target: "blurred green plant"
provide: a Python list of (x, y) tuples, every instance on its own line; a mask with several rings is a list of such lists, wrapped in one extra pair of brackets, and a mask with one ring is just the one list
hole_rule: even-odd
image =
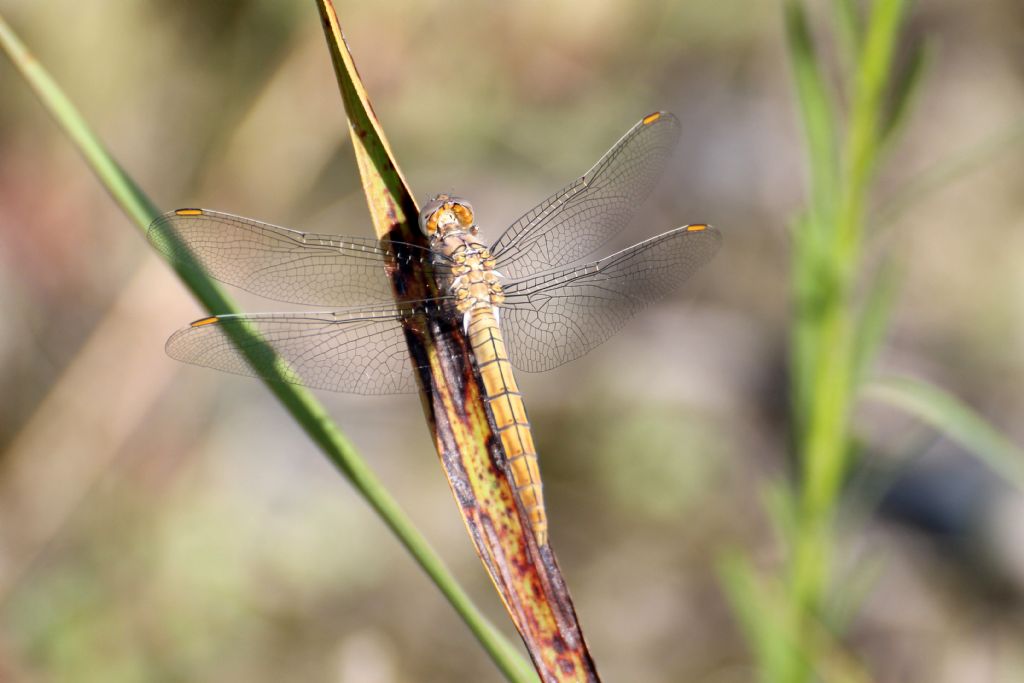
[[(803, 1), (791, 0), (784, 6), (787, 44), (806, 151), (808, 192), (807, 207), (791, 224), (792, 256), (791, 288), (793, 312), (790, 350), (791, 424), (798, 474), (794, 487), (775, 489), (767, 504), (787, 552), (782, 577), (760, 574), (746, 558), (734, 553), (723, 560), (720, 573), (727, 592), (757, 660), (762, 680), (778, 683), (802, 683), (813, 678), (834, 681), (865, 680), (863, 672), (835, 662), (845, 659), (823, 634), (840, 626), (840, 615), (831, 612), (830, 589), (833, 567), (835, 518), (844, 483), (857, 454), (851, 423), (852, 410), (863, 391), (920, 417), (966, 445), (1013, 483), (1021, 484), (1020, 452), (959, 401), (923, 382), (908, 380), (870, 381), (870, 368), (887, 327), (896, 278), (890, 260), (869, 271), (864, 260), (872, 185), (882, 159), (901, 128), (928, 61), (927, 41), (905, 42), (900, 35), (911, 4), (905, 0), (876, 0), (868, 3), (836, 0), (827, 7), (839, 48), (833, 56), (816, 47)], [(828, 80), (831, 59), (841, 72), (838, 89)], [(897, 69), (895, 55), (898, 45), (907, 55)]]
[[(302, 387), (282, 381), (266, 380), (266, 385), (310, 437), (372, 507), (452, 605), (509, 681), (535, 681), (532, 669), (515, 648), (483, 615), (412, 522), (312, 394)], [(43, 68), (0, 16), (0, 46), (58, 124), (78, 148), (101, 182), (125, 213), (143, 233), (160, 214), (155, 205), (112, 156), (56, 82)], [(194, 263), (174, 263), (176, 270), (183, 282), (209, 312), (219, 314), (236, 313), (238, 309), (228, 295)], [(239, 327), (231, 332), (243, 338), (256, 338), (254, 331)], [(256, 346), (253, 354), (274, 354), (270, 348)]]

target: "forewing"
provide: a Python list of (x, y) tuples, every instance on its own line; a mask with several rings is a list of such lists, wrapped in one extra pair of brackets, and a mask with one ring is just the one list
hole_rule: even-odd
[(384, 394), (407, 393), (415, 390), (414, 376), (402, 326), (403, 314), (396, 309), (379, 309), (350, 314), (332, 313), (278, 313), (216, 316), (198, 321), (171, 336), (165, 346), (169, 355), (178, 360), (237, 374), (261, 377), (339, 392), (361, 394)]
[(393, 293), (385, 268), (401, 259), (431, 259), (431, 252), (414, 245), (392, 244), (386, 249), (381, 247), (376, 239), (305, 233), (229, 214), (198, 209), (181, 209), (164, 214), (150, 225), (148, 235), (152, 244), (177, 264), (187, 267), (200, 267), (216, 279), (270, 299), (306, 305), (349, 307), (392, 301)]
[(711, 227), (701, 225), (681, 227), (640, 243), (596, 262), (511, 281), (504, 285), (506, 298), (501, 315), (503, 331), (512, 363), (525, 371), (534, 372), (547, 370), (580, 357), (608, 339), (630, 318), (647, 305), (662, 298), (689, 278), (717, 252), (721, 235)]
[(587, 173), (515, 221), (490, 248), (497, 260), (497, 269), (509, 277), (523, 277), (575, 262), (593, 253), (625, 227), (638, 204), (646, 198), (660, 176), (678, 141), (680, 126), (675, 116), (664, 111), (646, 116), (624, 135)]

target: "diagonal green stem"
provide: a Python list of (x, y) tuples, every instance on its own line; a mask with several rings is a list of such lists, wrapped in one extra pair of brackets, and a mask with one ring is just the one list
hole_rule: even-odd
[[(328, 415), (323, 407), (311, 393), (298, 386), (281, 382), (267, 381), (266, 385), (316, 444), (370, 505), (444, 595), (508, 679), (514, 681), (535, 681), (531, 668), (513, 645), (480, 612), (427, 541)], [(62, 129), (72, 140), (113, 198), (143, 233), (160, 212), (111, 155), (85, 122), (82, 116), (53, 79), (36, 60), (0, 15), (0, 46)], [(209, 312), (220, 314), (237, 312), (237, 307), (216, 282), (200, 271), (182, 267), (178, 273), (184, 283)]]

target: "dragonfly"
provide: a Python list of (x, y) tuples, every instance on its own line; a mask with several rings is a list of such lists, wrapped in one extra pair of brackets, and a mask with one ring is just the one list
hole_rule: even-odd
[[(165, 349), (173, 359), (234, 373), (287, 381), (319, 389), (370, 395), (415, 391), (415, 366), (408, 352), (404, 329), (426, 318), (443, 318), (467, 337), (492, 423), (502, 444), (516, 496), (539, 546), (547, 543), (548, 531), (537, 452), (523, 400), (512, 369), (544, 372), (582, 356), (611, 337), (636, 313), (672, 292), (712, 258), (721, 244), (720, 232), (706, 224), (684, 225), (594, 261), (586, 261), (626, 227), (639, 204), (648, 197), (677, 145), (681, 124), (670, 112), (654, 112), (637, 122), (591, 169), (517, 219), (489, 244), (484, 242), (471, 202), (453, 195), (438, 194), (422, 207), (418, 222), (429, 246), (356, 237), (305, 233), (217, 211), (189, 208), (167, 212), (151, 224), (147, 235), (154, 246), (176, 264), (202, 269), (216, 279), (269, 299), (329, 309), (324, 311), (214, 315), (196, 321), (170, 336)], [(389, 272), (414, 260), (429, 268), (436, 282), (436, 297), (397, 304)], [(238, 327), (259, 332), (239, 346)]]

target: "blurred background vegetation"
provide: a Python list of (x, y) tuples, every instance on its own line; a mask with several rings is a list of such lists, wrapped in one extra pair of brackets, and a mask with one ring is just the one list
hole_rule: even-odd
[[(337, 9), (374, 105), (417, 197), (452, 190), (471, 199), (489, 236), (587, 167), (639, 117), (655, 109), (672, 110), (685, 124), (679, 156), (621, 245), (688, 222), (712, 222), (726, 235), (722, 253), (683, 293), (643, 315), (588, 357), (546, 375), (521, 375), (539, 440), (554, 544), (601, 671), (608, 680), (730, 682), (756, 678), (755, 658), (722, 588), (717, 559), (738, 548), (765, 575), (787, 563), (765, 500), (795, 472), (787, 374), (791, 318), (790, 225), (806, 204), (806, 164), (780, 5), (729, 0), (689, 3), (402, 2), (338, 4)], [(202, 313), (115, 207), (6, 61), (0, 61), (0, 444), (0, 681), (496, 681), (498, 673), (434, 587), (257, 382), (173, 364), (161, 350), (167, 334)], [(372, 235), (314, 3), (280, 1), (34, 3), (0, 0), (0, 11), (58, 80), (130, 173), (163, 208), (203, 205), (305, 230)], [(874, 236), (863, 258), (868, 269), (893, 256), (899, 286), (878, 363), (882, 370), (928, 379), (958, 395), (1017, 443), (1024, 442), (1024, 167), (1019, 145), (1024, 97), (1024, 10), (1016, 0), (937, 1), (915, 5), (895, 59), (906, 61), (912, 38), (929, 37), (931, 62), (897, 144), (888, 151), (864, 229)], [(831, 612), (847, 614), (836, 650), (859, 661), (872, 680), (1024, 681), (1024, 498), (963, 448), (886, 405), (864, 403), (853, 416), (860, 452), (835, 524)], [(324, 395), (327, 405), (488, 614), (512, 631), (461, 526), (414, 397), (367, 398)], [(810, 24), (820, 45), (838, 43), (820, 3), (812, 3)], [(280, 305), (241, 295), (247, 310), (274, 310)]]

